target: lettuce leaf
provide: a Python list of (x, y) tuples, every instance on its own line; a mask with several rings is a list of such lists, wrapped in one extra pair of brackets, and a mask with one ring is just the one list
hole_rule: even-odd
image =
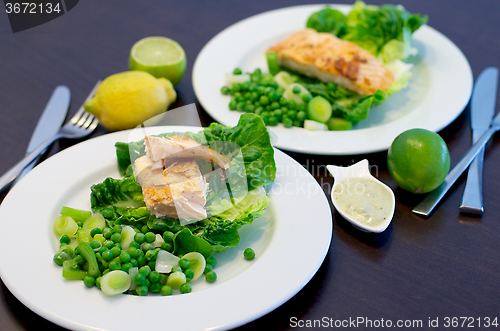
[(341, 12), (335, 9), (333, 9), (327, 6), (327, 7), (319, 11), (312, 14), (307, 20), (306, 27), (314, 29), (319, 32), (327, 32), (339, 36), (345, 34), (346, 27), (345, 20), (345, 15)]

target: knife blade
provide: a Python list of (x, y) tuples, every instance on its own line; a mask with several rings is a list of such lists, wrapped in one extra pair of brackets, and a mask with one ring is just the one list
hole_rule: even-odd
[[(71, 98), (71, 94), (69, 88), (63, 84), (55, 88), (42, 114), (32, 135), (27, 148), (26, 154), (30, 153), (43, 142), (58, 132), (63, 123), (69, 109)], [(40, 157), (39, 157), (29, 164), (17, 178), (13, 185), (31, 170), (37, 163)]]
[[(472, 140), (474, 144), (490, 127), (495, 110), (499, 71), (494, 67), (488, 67), (479, 75), (474, 87), (470, 105), (471, 117)], [(482, 190), (482, 173), (484, 154), (484, 147), (479, 153), (471, 164), (469, 168), (466, 184), (459, 209), (463, 213), (468, 213), (480, 215), (484, 212)]]

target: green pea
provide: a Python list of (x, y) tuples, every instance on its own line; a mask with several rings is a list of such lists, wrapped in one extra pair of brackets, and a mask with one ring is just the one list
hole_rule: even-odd
[(151, 271), (148, 277), (151, 282), (151, 283), (155, 283), (159, 281), (160, 280), (160, 276), (161, 274), (159, 272), (155, 271)]
[(151, 243), (147, 243), (147, 242), (143, 244), (142, 247), (142, 251), (145, 252), (146, 252), (154, 248), (154, 247)]
[(142, 296), (143, 296), (147, 295), (148, 291), (149, 291), (147, 286), (141, 285), (143, 286), (138, 286), (135, 290), (137, 295)]
[(138, 258), (140, 255), (140, 250), (136, 248), (132, 247), (130, 247), (127, 251), (128, 254), (133, 258)]
[(236, 106), (236, 110), (241, 111), (243, 111), (245, 107), (245, 103), (243, 102), (238, 102)]
[(298, 111), (297, 114), (297, 120), (304, 121), (306, 118), (307, 120), (307, 113), (304, 111)]
[(282, 106), (286, 106), (288, 104), (288, 100), (286, 98), (282, 97), (281, 97), (279, 101), (280, 105)]
[(108, 262), (112, 260), (113, 258), (114, 257), (112, 252), (110, 251), (112, 250), (107, 250), (105, 251), (101, 254), (103, 259)]
[(190, 293), (192, 290), (192, 285), (187, 282), (183, 284), (182, 284), (180, 288), (180, 293), (184, 294), (185, 293)]
[(205, 274), (213, 270), (213, 266), (210, 264), (206, 263), (204, 271)]
[(153, 243), (156, 239), (156, 235), (152, 232), (147, 232), (145, 235), (145, 241), (148, 243)]
[(237, 103), (236, 101), (232, 101), (228, 104), (230, 105), (228, 106), (230, 110), (236, 110), (237, 108)]
[(141, 228), (141, 232), (144, 233), (145, 233), (149, 231), (149, 227), (147, 225), (143, 225)]
[(161, 249), (166, 251), (171, 252), (173, 251), (173, 245), (170, 243), (164, 242), (166, 243), (162, 243), (160, 247)]
[(94, 286), (96, 281), (96, 279), (94, 277), (90, 276), (85, 276), (83, 280), (84, 283), (86, 287), (90, 287), (89, 288)]
[(126, 251), (121, 251), (119, 256), (120, 260), (124, 263), (130, 262), (131, 258), (130, 254)]
[(113, 233), (113, 230), (111, 228), (107, 227), (105, 227), (102, 232), (103, 235), (105, 239), (109, 239)]
[(138, 242), (134, 240), (135, 241), (133, 241), (129, 244), (129, 248), (131, 247), (139, 249), (141, 247), (141, 243)]
[(213, 266), (211, 267), (215, 267), (217, 265), (217, 261), (213, 256), (209, 256), (206, 260), (206, 264), (207, 263), (211, 265)]
[(247, 248), (246, 250), (245, 248), (244, 255), (245, 259), (250, 260), (254, 259), (255, 257), (255, 253), (252, 248)]
[(276, 102), (272, 102), (270, 106), (272, 110), (278, 109), (280, 108), (280, 104), (279, 103), (275, 101)]
[(145, 235), (143, 233), (139, 232), (134, 235), (134, 241), (138, 242), (136, 243), (142, 244), (145, 240)]
[(53, 259), (56, 264), (60, 266), (62, 266), (64, 261), (68, 260), (69, 259), (69, 255), (66, 252), (62, 251), (64, 252), (59, 252), (55, 254)]
[(90, 231), (90, 236), (93, 237), (97, 234), (101, 234), (102, 232), (102, 230), (100, 228), (96, 227), (94, 228)]
[(115, 257), (116, 257), (120, 255), (121, 253), (121, 249), (119, 247), (115, 246), (109, 250), (113, 253), (114, 258)]
[(294, 110), (289, 110), (287, 113), (287, 117), (293, 120), (295, 120), (297, 116), (297, 112)]
[(134, 277), (134, 283), (139, 286), (144, 285), (146, 282), (146, 275), (143, 275), (145, 274), (138, 272)]
[(189, 260), (185, 259), (180, 259), (178, 262), (178, 264), (181, 268), (183, 270), (187, 269), (189, 266)]
[(71, 240), (67, 234), (63, 234), (60, 238), (59, 242), (61, 243), (59, 244), (69, 244)]
[(294, 110), (296, 110), (297, 106), (296, 102), (294, 100), (290, 100), (287, 105), (288, 108)]
[(146, 277), (150, 274), (151, 270), (149, 266), (144, 266), (140, 268), (139, 268), (138, 272), (145, 275)]
[(293, 126), (293, 120), (287, 117), (282, 119), (283, 125), (287, 128), (289, 128)]
[(131, 268), (133, 267), (132, 263), (128, 262), (123, 264), (122, 265), (121, 270), (128, 273), (130, 269)]
[(236, 68), (233, 70), (233, 74), (235, 75), (239, 75), (242, 74), (242, 70), (240, 68)]
[(268, 119), (268, 125), (271, 126), (276, 126), (278, 123), (278, 118), (274, 116), (270, 116)]
[(115, 260), (114, 260), (110, 262), (109, 267), (110, 270), (121, 270), (121, 263)]
[(245, 112), (251, 113), (254, 112), (255, 108), (255, 106), (251, 104), (249, 104), (245, 106)]
[(188, 268), (184, 270), (184, 274), (186, 275), (186, 278), (191, 278), (191, 280), (194, 276), (194, 271), (190, 268)]
[(217, 278), (217, 276), (215, 272), (214, 271), (210, 271), (205, 274), (205, 279), (210, 283), (214, 283)]
[(169, 231), (165, 231), (162, 236), (164, 240), (166, 243), (170, 243), (173, 242), (174, 234), (173, 232)]
[(160, 293), (162, 286), (160, 283), (152, 283), (149, 288), (149, 290), (153, 293)]
[(264, 110), (264, 108), (262, 107), (257, 107), (254, 112), (256, 115), (260, 115)]
[(311, 97), (307, 94), (306, 94), (302, 96), (302, 99), (306, 104), (310, 102), (309, 101), (311, 100)]
[(225, 95), (229, 94), (230, 90), (227, 86), (223, 86), (221, 89), (221, 93), (224, 95)]
[(172, 288), (170, 286), (166, 285), (162, 286), (160, 291), (161, 295), (166, 296), (168, 296), (172, 294)]
[(301, 88), (298, 86), (294, 86), (292, 90), (293, 94), (299, 94), (301, 92)]
[(142, 255), (137, 258), (137, 266), (140, 267), (145, 266), (148, 262), (144, 256), (145, 255)]
[(260, 97), (259, 102), (263, 105), (268, 105), (270, 101), (268, 97), (264, 95)]
[(113, 228), (113, 232), (116, 233), (121, 233), (122, 231), (122, 226), (120, 225), (114, 225)]

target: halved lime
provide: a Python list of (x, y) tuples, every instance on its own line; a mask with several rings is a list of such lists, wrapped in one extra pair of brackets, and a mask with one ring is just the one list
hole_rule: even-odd
[(147, 72), (158, 78), (162, 77), (167, 79), (175, 86), (179, 83), (185, 72), (187, 63), (185, 52), (181, 46), (174, 40), (164, 37), (148, 37), (140, 40), (134, 44), (131, 50), (129, 58), (129, 66), (130, 70), (138, 70)]

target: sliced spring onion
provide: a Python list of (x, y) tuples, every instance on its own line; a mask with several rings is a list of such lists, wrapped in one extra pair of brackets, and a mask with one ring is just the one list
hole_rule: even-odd
[(76, 233), (78, 229), (78, 225), (76, 223), (72, 218), (68, 216), (60, 215), (55, 219), (54, 224), (54, 229), (57, 235), (61, 236), (64, 234), (66, 234), (70, 236), (74, 236)]
[(60, 214), (65, 216), (69, 216), (73, 218), (74, 220), (83, 222), (92, 215), (92, 212), (84, 210), (77, 209), (69, 207), (63, 206), (61, 209)]
[(186, 283), (186, 278), (185, 274), (181, 271), (177, 271), (172, 273), (168, 276), (166, 284), (174, 289), (178, 289), (180, 288), (182, 284)]
[(83, 242), (89, 243), (91, 242), (91, 238), (88, 232), (81, 229), (81, 230), (78, 231), (76, 235), (76, 240), (77, 238), (78, 243)]
[(288, 72), (284, 71), (279, 71), (274, 77), (274, 79), (278, 85), (284, 89), (285, 89), (290, 85), (294, 83), (294, 79), (293, 78)]
[(122, 233), (121, 231), (122, 240), (120, 241), (121, 249), (124, 250), (129, 248), (132, 241), (134, 241), (134, 237), (136, 233), (134, 229), (131, 227), (126, 225), (122, 227)]
[(312, 120), (305, 120), (304, 123), (304, 128), (308, 130), (315, 131), (324, 131), (328, 130), (328, 128), (326, 124), (317, 122)]
[(346, 130), (351, 130), (352, 128), (352, 122), (343, 118), (339, 118), (333, 117), (327, 121), (327, 125), (329, 130), (337, 131)]
[(281, 69), (279, 65), (277, 54), (274, 52), (267, 52), (266, 55), (267, 62), (269, 71), (272, 75), (276, 75)]
[(228, 85), (230, 88), (233, 84), (238, 83), (242, 83), (248, 81), (250, 81), (250, 75), (246, 74), (232, 75), (234, 74), (226, 74), (226, 79), (228, 83)]
[(129, 274), (121, 270), (114, 270), (105, 274), (101, 279), (100, 285), (102, 290), (105, 295), (110, 296), (114, 296), (123, 293), (129, 289), (132, 282)]
[(166, 242), (164, 240), (162, 236), (163, 235), (157, 234), (156, 233), (155, 240), (152, 244), (154, 248), (162, 247), (161, 246), (162, 244)]
[(181, 259), (187, 259), (189, 262), (189, 268), (193, 270), (194, 272), (194, 277), (193, 275), (192, 281), (196, 280), (197, 279), (202, 275), (204, 271), (206, 266), (206, 262), (204, 256), (198, 252), (190, 252), (181, 257), (183, 258)]
[[(290, 101), (293, 100), (297, 105), (304, 104), (305, 104), (304, 100), (303, 99), (306, 95), (310, 97), (311, 98), (312, 96), (310, 92), (303, 86), (302, 85), (297, 83), (293, 83), (288, 86), (285, 90), (284, 94), (283, 95), (286, 99)], [(300, 89), (300, 93), (294, 93), (293, 89), (297, 87)]]
[(138, 267), (133, 267), (129, 269), (128, 273), (131, 280), (130, 290), (134, 290), (137, 286), (133, 281), (134, 277), (138, 274)]
[(173, 266), (177, 265), (180, 258), (175, 255), (172, 254), (167, 251), (160, 249), (158, 253), (156, 261), (155, 270), (159, 272), (160, 273), (167, 273), (171, 272)]
[(104, 218), (101, 214), (97, 213), (95, 213), (84, 221), (82, 228), (83, 229), (87, 232), (90, 233), (91, 230), (97, 227), (98, 228), (102, 230), (106, 227), (106, 222)]
[(333, 110), (331, 105), (329, 101), (321, 96), (316, 96), (310, 100), (307, 106), (307, 111), (308, 117), (312, 120), (317, 121), (315, 122), (325, 123), (329, 120), (332, 115)]

